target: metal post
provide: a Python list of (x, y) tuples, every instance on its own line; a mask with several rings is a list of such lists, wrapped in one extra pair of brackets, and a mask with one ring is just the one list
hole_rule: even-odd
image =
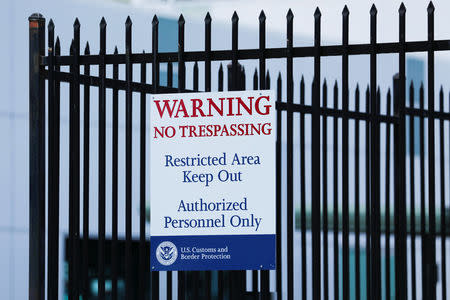
[(29, 185), (29, 300), (44, 299), (45, 289), (45, 85), (45, 81), (42, 75), (44, 68), (40, 63), (40, 57), (45, 54), (45, 19), (41, 14), (35, 13), (29, 17), (29, 107), (30, 111), (29, 128), (29, 174), (30, 178)]

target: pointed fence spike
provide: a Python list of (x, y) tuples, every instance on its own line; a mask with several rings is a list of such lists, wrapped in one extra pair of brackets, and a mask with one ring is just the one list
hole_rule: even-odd
[(387, 103), (386, 105), (387, 107), (386, 112), (387, 110), (387, 115), (391, 115), (391, 90), (389, 87), (387, 94)]
[(159, 23), (159, 21), (157, 15), (155, 14), (152, 20), (152, 25), (155, 25)]
[(70, 55), (72, 55), (74, 51), (74, 41), (72, 38), (69, 51)]
[(239, 19), (238, 15), (236, 11), (234, 11), (234, 12), (231, 19), (233, 23), (237, 22)]
[(294, 17), (293, 13), (291, 9), (289, 9), (287, 14), (286, 17), (288, 21), (291, 21)]
[(117, 46), (115, 46), (114, 53), (114, 54), (118, 54), (118, 50)]
[(55, 44), (55, 55), (60, 55), (60, 41), (59, 36), (57, 36)]
[(321, 12), (319, 8), (320, 7), (316, 7), (316, 9), (314, 13), (314, 17), (316, 18), (320, 18), (321, 16)]
[(48, 26), (49, 31), (50, 30), (53, 30), (55, 27), (54, 23), (52, 19), (50, 19)]
[(86, 42), (85, 51), (85, 55), (89, 55), (90, 53), (90, 49), (89, 42)]
[(406, 12), (406, 8), (403, 2), (402, 2), (399, 8), (398, 12), (402, 15), (404, 15)]
[(101, 28), (105, 28), (107, 24), (105, 19), (103, 16), (100, 22), (100, 26)]
[(373, 4), (370, 10), (370, 14), (373, 16), (377, 14), (377, 9), (375, 5), (376, 4)]
[(256, 89), (258, 88), (258, 72), (256, 67), (253, 75), (253, 88)]
[(358, 112), (360, 111), (360, 95), (359, 84), (357, 83), (355, 91), (355, 111)]
[(349, 14), (349, 10), (346, 4), (343, 9), (342, 14), (344, 16), (348, 16)]
[(266, 16), (264, 12), (264, 10), (261, 10), (259, 17), (259, 19), (260, 23), (264, 22), (266, 20)]
[(265, 83), (265, 89), (270, 89), (271, 81), (270, 75), (268, 71), (266, 74)]
[(127, 26), (131, 26), (132, 25), (132, 21), (130, 17), (131, 16), (128, 16), (125, 23)]
[(76, 18), (73, 25), (74, 28), (80, 28), (80, 23), (78, 18)]
[(209, 12), (207, 12), (207, 13), (204, 20), (206, 24), (207, 23), (211, 23), (212, 19)]
[(428, 13), (430, 14), (434, 12), (435, 10), (435, 9), (434, 5), (432, 1), (430, 1), (428, 6), (427, 9)]
[(180, 14), (180, 16), (178, 20), (178, 24), (185, 24), (185, 20), (183, 14)]

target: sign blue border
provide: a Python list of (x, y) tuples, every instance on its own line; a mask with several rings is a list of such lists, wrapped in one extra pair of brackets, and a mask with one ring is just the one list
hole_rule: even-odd
[(276, 238), (275, 234), (271, 235), (258, 234), (260, 235), (215, 235), (193, 236), (152, 236), (150, 241), (151, 243), (151, 251), (150, 262), (152, 271), (197, 270), (274, 270), (276, 262)]

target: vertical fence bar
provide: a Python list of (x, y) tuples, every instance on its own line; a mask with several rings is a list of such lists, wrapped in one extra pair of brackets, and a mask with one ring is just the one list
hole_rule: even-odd
[[(199, 290), (200, 290), (199, 285), (200, 287), (199, 281), (200, 283), (200, 271), (191, 271), (190, 274), (190, 279), (191, 279), (193, 283), (192, 288), (193, 286), (192, 293), (192, 298), (194, 299), (198, 299), (200, 295)], [(193, 67), (193, 91), (198, 92), (199, 84), (198, 64), (196, 60)]]
[[(265, 29), (266, 21), (266, 17), (263, 10), (260, 12), (259, 19), (259, 78), (260, 80), (259, 87), (261, 90), (266, 89), (265, 83), (266, 63), (265, 59), (266, 37), (266, 27)], [(268, 270), (261, 270), (261, 292), (263, 295), (263, 299), (269, 299), (270, 285), (270, 274)], [(277, 262), (277, 266), (281, 267), (281, 263)], [(277, 267), (277, 274), (281, 272), (281, 268), (279, 271)]]
[[(409, 119), (409, 126), (410, 154), (409, 152), (410, 160), (410, 225), (411, 247), (410, 245), (411, 253), (411, 291), (412, 299), (416, 300), (417, 296), (416, 295), (416, 242), (415, 243), (416, 235), (416, 227), (415, 204), (415, 119), (413, 114), (410, 114)], [(414, 86), (412, 80), (411, 82), (409, 92), (409, 104), (410, 108), (414, 108)]]
[[(55, 91), (54, 95), (55, 99), (55, 110), (56, 114), (55, 121), (55, 133), (57, 138), (55, 141), (56, 145), (58, 145), (58, 149), (59, 149), (60, 141), (60, 81), (56, 79), (54, 84), (55, 86)], [(60, 41), (58, 37), (57, 37), (55, 45), (55, 56), (60, 56)], [(61, 160), (60, 159), (60, 150), (58, 150), (55, 154), (54, 159), (57, 161)], [(59, 220), (59, 200), (58, 199), (57, 205), (58, 205), (57, 209), (55, 205), (55, 211), (58, 213), (57, 220)], [(60, 71), (60, 67), (61, 66), (57, 65), (55, 67), (55, 71), (58, 72)], [(58, 230), (57, 230), (59, 233), (59, 221), (58, 222)], [(52, 258), (54, 259), (59, 256), (55, 256)], [(59, 175), (59, 167), (58, 169), (58, 177)], [(59, 191), (58, 194), (59, 196)]]
[[(305, 160), (306, 160), (305, 156), (305, 113), (301, 112), (300, 115), (300, 188), (301, 186), (300, 195), (300, 210), (301, 214), (300, 218), (301, 226), (301, 268), (302, 279), (301, 284), (302, 296), (302, 300), (307, 300), (307, 268), (306, 235), (306, 195)], [(305, 106), (305, 86), (304, 77), (302, 76), (300, 83), (300, 104)]]
[(79, 224), (80, 212), (80, 97), (79, 74), (80, 69), (79, 65), (80, 33), (80, 24), (77, 18), (73, 24), (74, 38), (72, 41), (72, 49), (73, 61), (70, 71), (73, 77), (70, 90), (70, 115), (69, 160), (69, 188), (70, 214), (72, 217), (72, 229), (71, 233), (72, 237), (71, 249), (72, 267), (72, 284), (71, 295), (74, 299), (78, 299), (79, 295), (79, 285), (80, 281), (79, 270), (79, 236), (80, 228)]
[(132, 266), (132, 191), (132, 94), (131, 87), (133, 68), (131, 61), (132, 47), (132, 21), (128, 15), (125, 25), (125, 63), (126, 75), (125, 73), (126, 81), (126, 127), (125, 166), (126, 178), (125, 195), (126, 199), (125, 210), (125, 234), (126, 238), (125, 247), (125, 263), (126, 267), (125, 276), (125, 287), (126, 299), (129, 300), (135, 298), (135, 292), (132, 288), (133, 269)]
[[(257, 293), (258, 291), (258, 270), (253, 270), (252, 273), (252, 291), (253, 293)], [(258, 72), (256, 67), (255, 70), (253, 78), (253, 90), (258, 90)]]
[[(390, 218), (390, 167), (391, 152), (390, 154), (391, 145), (390, 141), (391, 137), (391, 125), (388, 121), (385, 125), (386, 125), (386, 131), (385, 170), (385, 250), (385, 299), (391, 299), (390, 276), (390, 264), (391, 266), (390, 257), (390, 233), (391, 229)], [(387, 99), (387, 109), (386, 115), (391, 117), (391, 92), (388, 88)], [(396, 94), (395, 90), (397, 89), (396, 84), (394, 84), (394, 94)], [(396, 167), (398, 162), (395, 158)]]
[(181, 14), (178, 21), (178, 86), (179, 92), (183, 91), (185, 88), (185, 69), (184, 50), (184, 46), (185, 24), (185, 20), (182, 14)]
[(100, 78), (98, 112), (99, 122), (99, 128), (98, 143), (99, 147), (98, 151), (98, 168), (99, 166), (98, 175), (98, 218), (99, 238), (98, 255), (98, 295), (99, 299), (105, 299), (105, 169), (106, 163), (105, 156), (106, 146), (105, 148), (106, 140), (106, 89), (105, 85), (106, 69), (105, 63), (106, 47), (106, 22), (103, 17), (100, 23), (100, 52), (99, 75)]
[[(445, 196), (444, 199), (444, 209), (441, 216), (441, 238), (443, 242), (442, 251), (443, 255), (447, 255), (445, 254), (448, 253), (446, 249), (447, 235), (448, 234), (447, 229), (448, 224), (447, 222), (447, 218), (445, 206)], [(447, 288), (446, 283), (447, 285), (447, 276), (442, 276), (442, 283), (445, 287), (442, 288), (445, 289), (445, 294), (443, 290), (443, 295), (446, 295)], [(446, 265), (446, 260), (443, 260), (442, 265), (443, 263), (443, 268), (446, 268), (447, 264)], [(450, 154), (450, 149), (449, 151), (449, 156)], [(450, 100), (450, 96), (449, 94), (449, 98)]]
[[(145, 231), (146, 215), (146, 146), (146, 93), (141, 91), (140, 96), (140, 171), (140, 195), (139, 212), (140, 216), (139, 225), (140, 229), (139, 230), (140, 234), (139, 239), (139, 278), (140, 278), (138, 286), (139, 290), (139, 299), (145, 299), (145, 291), (148, 283), (146, 279), (146, 271), (148, 267), (146, 264), (146, 258), (148, 255), (146, 252), (146, 235)], [(146, 83), (147, 72), (146, 63), (140, 63), (140, 81), (143, 85)], [(155, 85), (156, 81), (153, 81), (153, 85)], [(152, 283), (152, 293), (154, 291)], [(153, 278), (153, 273), (152, 274), (152, 280)], [(153, 33), (154, 35), (154, 28)]]
[[(84, 120), (83, 135), (84, 139), (83, 148), (83, 247), (82, 251), (83, 255), (82, 262), (82, 293), (83, 299), (88, 299), (89, 291), (89, 195), (90, 187), (89, 183), (90, 177), (89, 173), (90, 169), (90, 84), (84, 84)], [(84, 76), (90, 76), (90, 64), (84, 64)], [(87, 43), (84, 54), (89, 56), (90, 52), (89, 43)]]
[[(73, 293), (75, 288), (74, 289), (74, 284), (75, 280), (73, 276), (74, 272), (73, 257), (74, 232), (73, 215), (73, 197), (71, 192), (72, 188), (71, 178), (73, 178), (71, 165), (72, 165), (71, 161), (72, 157), (71, 150), (72, 148), (69, 147), (69, 203), (69, 238), (67, 250), (68, 261), (68, 275), (69, 279), (68, 286), (68, 294), (69, 300), (74, 299)], [(71, 119), (73, 96), (73, 81), (69, 81), (69, 124)], [(70, 46), (69, 55), (73, 56), (74, 52), (73, 47), (73, 38)], [(69, 126), (69, 145), (73, 145), (73, 142), (71, 140), (71, 130)], [(72, 74), (73, 72), (73, 64), (71, 64), (69, 68), (69, 73)]]
[[(394, 176), (396, 181), (395, 188), (395, 206), (394, 210), (395, 216), (395, 258), (395, 274), (407, 274), (407, 254), (406, 250), (407, 244), (406, 188), (406, 121), (405, 117), (406, 89), (406, 72), (405, 63), (406, 41), (406, 9), (402, 2), (399, 11), (399, 41), (401, 49), (399, 53), (399, 67), (398, 90), (398, 97), (393, 98), (399, 102), (394, 105), (397, 109), (396, 116), (399, 116), (399, 122), (396, 126), (398, 132), (394, 141), (398, 146), (398, 157), (395, 161), (395, 172)], [(407, 299), (407, 279), (395, 275), (395, 291), (396, 299)]]
[[(323, 216), (322, 220), (323, 234), (323, 279), (324, 299), (329, 299), (329, 285), (328, 262), (328, 170), (328, 150), (327, 143), (328, 145), (327, 122), (327, 116), (323, 114), (322, 119), (322, 155), (323, 159), (322, 168), (323, 183), (322, 187), (323, 197), (322, 201), (323, 205)], [(323, 93), (323, 102), (322, 104), (323, 108), (328, 108), (327, 99), (328, 94), (327, 89), (327, 83), (324, 79), (322, 95)]]
[(237, 90), (238, 84), (238, 60), (237, 56), (238, 46), (238, 24), (239, 18), (235, 10), (234, 12), (231, 19), (232, 23), (232, 56), (231, 75), (232, 73), (231, 81), (231, 85), (229, 82), (227, 86), (231, 86), (231, 90)]
[[(152, 75), (153, 93), (156, 94), (159, 92), (160, 77), (159, 53), (159, 21), (156, 15), (155, 15), (152, 21), (152, 50), (153, 54), (152, 69)], [(145, 243), (145, 190), (141, 189), (141, 210), (140, 214), (141, 222), (140, 252), (142, 255), (142, 260), (145, 260), (145, 257), (149, 254), (143, 254), (146, 250)], [(159, 272), (152, 271), (151, 274), (151, 278), (152, 282), (151, 287), (152, 299), (159, 299)], [(146, 154), (145, 145), (145, 135), (146, 129), (145, 124), (141, 128), (141, 138), (141, 158), (145, 161)], [(145, 166), (143, 170), (141, 169), (141, 176), (145, 177)], [(141, 104), (141, 110), (146, 110), (145, 104)], [(143, 264), (143, 271), (145, 271), (145, 264)], [(143, 122), (145, 123), (145, 116), (140, 115), (144, 118)], [(145, 179), (141, 184), (145, 185)], [(141, 297), (145, 297), (143, 293)], [(145, 95), (140, 97), (145, 98)], [(147, 100), (143, 99), (144, 103)], [(141, 168), (143, 168), (142, 163)]]
[[(320, 199), (320, 185), (321, 181), (320, 176), (320, 84), (321, 80), (320, 65), (320, 54), (321, 24), (320, 26), (321, 14), (319, 8), (317, 8), (314, 14), (315, 23), (314, 34), (314, 89), (312, 105), (312, 119), (311, 123), (312, 129), (312, 174), (312, 188), (311, 199)], [(312, 271), (313, 283), (312, 285), (313, 299), (317, 300), (321, 300), (321, 288), (320, 284), (321, 280), (321, 270), (320, 266), (321, 252), (320, 238), (321, 240), (320, 227), (320, 201), (312, 201), (312, 254), (313, 266)]]
[[(365, 167), (366, 171), (365, 178), (365, 219), (366, 255), (366, 281), (365, 279), (366, 287), (366, 294), (368, 299), (371, 294), (371, 285), (370, 281), (371, 271), (371, 251), (370, 228), (371, 224), (370, 205), (370, 197), (371, 193), (370, 178), (371, 171), (370, 158), (370, 120), (369, 118), (366, 120), (365, 141)], [(365, 98), (366, 113), (368, 117), (370, 117), (370, 89), (368, 84), (366, 89)]]
[[(173, 298), (173, 272), (171, 271), (167, 271), (167, 282), (166, 286), (167, 300), (172, 300)], [(168, 62), (167, 67), (167, 85), (168, 87), (172, 87), (173, 85), (173, 67), (172, 62)]]
[(433, 114), (435, 110), (434, 101), (434, 50), (433, 46), (434, 38), (434, 7), (432, 2), (430, 2), (427, 12), (428, 12), (428, 48), (427, 55), (428, 97), (428, 109), (429, 113), (428, 122), (428, 190), (429, 194), (428, 198), (429, 204), (429, 225), (430, 243), (426, 243), (429, 248), (429, 256), (427, 256), (429, 273), (429, 293), (426, 298), (432, 299), (436, 299), (436, 282), (437, 278), (435, 278), (436, 250), (436, 225), (435, 211), (436, 207), (435, 202), (435, 138), (435, 119)]
[(349, 103), (348, 80), (348, 54), (347, 50), (349, 39), (349, 12), (346, 5), (342, 13), (343, 19), (343, 24), (342, 41), (344, 52), (342, 56), (342, 107), (343, 111), (342, 126), (342, 208), (343, 212), (342, 227), (343, 251), (342, 255), (343, 285), (343, 299), (349, 299), (350, 295), (350, 283), (349, 266), (350, 262), (349, 257), (349, 187), (349, 177), (348, 173), (349, 169), (349, 141), (348, 137), (349, 129), (349, 120), (347, 115)]
[[(68, 251), (67, 249), (68, 257), (68, 296), (69, 300), (74, 300), (73, 290), (74, 292), (74, 283), (75, 281), (73, 276), (74, 274), (73, 253), (74, 235), (73, 212), (73, 196), (70, 196), (69, 197), (69, 209), (68, 232), (69, 230), (68, 239)], [(70, 122), (71, 112), (73, 93), (73, 83), (71, 80), (69, 83), (69, 124)], [(71, 178), (73, 177), (72, 172), (71, 164), (70, 162), (72, 157), (71, 150), (72, 148), (69, 147), (69, 191), (70, 195), (72, 190)], [(73, 57), (73, 38), (70, 46), (69, 55)], [(73, 64), (70, 64), (69, 71), (72, 75), (73, 71)], [(71, 132), (69, 127), (69, 145), (71, 145)]]
[(293, 20), (294, 16), (290, 9), (287, 14), (287, 44), (286, 48), (287, 64), (287, 77), (286, 81), (287, 91), (287, 117), (286, 121), (287, 131), (287, 171), (286, 175), (287, 181), (287, 282), (288, 300), (292, 300), (294, 296), (293, 278), (294, 276), (293, 245), (293, 186), (293, 111), (291, 106), (293, 102)]
[[(119, 258), (118, 243), (118, 121), (119, 117), (118, 112), (118, 89), (113, 87), (113, 99), (112, 122), (112, 194), (112, 233), (111, 256), (111, 300), (118, 300), (118, 262)], [(113, 80), (118, 80), (119, 70), (118, 64), (113, 64)], [(118, 55), (118, 50), (115, 46), (114, 55)]]
[(379, 144), (380, 140), (379, 135), (379, 124), (377, 118), (377, 98), (376, 96), (377, 78), (376, 65), (377, 67), (376, 40), (376, 24), (377, 10), (374, 4), (370, 11), (370, 41), (372, 47), (370, 57), (370, 91), (371, 113), (372, 118), (371, 123), (371, 132), (370, 130), (371, 140), (370, 148), (371, 154), (371, 226), (371, 276), (370, 281), (372, 286), (371, 291), (371, 299), (381, 299), (380, 264), (380, 203), (379, 188), (380, 172), (379, 159), (380, 153)]
[[(334, 299), (339, 300), (339, 239), (339, 222), (338, 191), (338, 118), (334, 116), (333, 121), (333, 262), (334, 294)], [(337, 81), (335, 81), (333, 92), (333, 107), (336, 111), (338, 108), (338, 88)]]
[(45, 83), (43, 75), (44, 67), (40, 65), (40, 56), (45, 55), (45, 18), (40, 14), (34, 14), (29, 17), (29, 107), (30, 112), (29, 133), (29, 177), (29, 224), (30, 228), (29, 233), (29, 300), (44, 299), (45, 291)]
[[(446, 256), (445, 249), (446, 251), (445, 242), (446, 237), (445, 234), (445, 195), (446, 197), (445, 188), (445, 181), (444, 146), (444, 119), (440, 118), (439, 122), (440, 130), (439, 146), (440, 150), (440, 214), (440, 226), (441, 248), (441, 285), (442, 299), (445, 300), (446, 298)], [(443, 87), (441, 86), (439, 95), (440, 103), (440, 112), (443, 113), (444, 111), (444, 98)]]
[[(281, 215), (282, 188), (281, 184), (282, 168), (281, 164), (282, 146), (282, 116), (281, 109), (277, 109), (277, 113), (276, 120), (277, 124), (276, 139), (276, 216), (277, 220), (276, 224), (277, 240), (277, 247), (276, 251), (277, 259), (277, 283), (277, 300), (281, 300), (282, 296), (282, 292), (281, 281), (282, 280), (281, 267), (282, 262), (281, 259), (281, 251), (282, 253), (281, 240), (282, 229), (281, 222)], [(282, 84), (281, 73), (279, 73), (277, 81), (277, 103), (281, 105), (282, 97)]]
[(266, 37), (266, 18), (265, 14), (263, 10), (261, 10), (261, 12), (259, 16), (259, 52), (258, 50), (259, 56), (259, 74), (260, 84), (259, 82), (260, 89), (265, 89), (265, 83), (266, 63), (265, 59)]
[(74, 179), (74, 188), (73, 192), (75, 193), (74, 198), (74, 236), (73, 253), (74, 267), (75, 289), (74, 293), (78, 299), (80, 292), (80, 284), (81, 280), (80, 275), (80, 237), (79, 239), (80, 231), (80, 85), (79, 81), (80, 67), (79, 61), (80, 51), (80, 24), (77, 17), (74, 24), (74, 45), (73, 88), (74, 111), (75, 123), (71, 123), (74, 127), (73, 135), (75, 135), (73, 147), (71, 149), (74, 147)]
[(425, 276), (426, 272), (425, 242), (426, 240), (426, 222), (425, 199), (425, 136), (424, 121), (425, 123), (423, 112), (424, 114), (424, 88), (422, 83), (420, 87), (419, 94), (419, 108), (421, 113), (420, 116), (419, 133), (420, 131), (420, 188), (421, 186), (420, 195), (420, 215), (421, 245), (421, 266), (422, 288), (422, 298), (424, 299), (426, 288)]
[[(185, 88), (185, 72), (184, 51), (184, 45), (185, 25), (185, 21), (183, 15), (181, 14), (178, 21), (178, 92), (182, 92)], [(185, 295), (186, 275), (184, 271), (178, 271), (178, 300), (185, 300)]]
[[(354, 179), (355, 195), (355, 204), (354, 219), (355, 227), (354, 225), (355, 235), (355, 299), (357, 300), (361, 299), (361, 288), (360, 284), (361, 280), (360, 253), (360, 182), (361, 184), (360, 175), (360, 120), (355, 119), (355, 175)], [(357, 84), (355, 92), (355, 111), (360, 113), (360, 94), (359, 85)]]
[[(205, 24), (205, 91), (210, 93), (211, 89), (211, 27), (212, 19), (209, 13), (210, 12), (208, 12), (204, 20)], [(208, 282), (210, 282), (211, 274), (211, 272), (208, 272), (207, 275), (209, 278)], [(208, 294), (209, 296), (210, 298), (210, 294)]]
[(56, 123), (59, 115), (59, 104), (56, 103), (55, 94), (54, 67), (54, 24), (51, 18), (48, 27), (48, 57), (49, 61), (48, 68), (48, 128), (48, 154), (51, 159), (48, 160), (48, 245), (47, 255), (48, 266), (47, 293), (48, 299), (58, 298), (58, 283), (59, 231), (59, 160), (54, 159), (59, 155), (59, 130)]

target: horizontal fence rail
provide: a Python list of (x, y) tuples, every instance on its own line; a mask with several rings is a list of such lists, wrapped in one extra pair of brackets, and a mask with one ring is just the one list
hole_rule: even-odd
[[(205, 51), (185, 51), (185, 18), (181, 15), (178, 21), (178, 52), (158, 52), (159, 22), (156, 14), (152, 21), (152, 51), (139, 53), (132, 49), (132, 20), (128, 17), (125, 23), (125, 53), (107, 53), (107, 23), (103, 18), (99, 25), (99, 53), (94, 55), (88, 42), (82, 50), (80, 43), (80, 22), (75, 19), (69, 55), (62, 55), (59, 37), (55, 37), (55, 24), (50, 19), (47, 30), (47, 55), (45, 51), (45, 18), (37, 13), (30, 17), (30, 248), (29, 299), (57, 299), (64, 295), (71, 299), (200, 299), (443, 299), (447, 298), (450, 222), (449, 162), (450, 94), (446, 100), (443, 86), (435, 96), (435, 51), (450, 51), (450, 40), (434, 40), (434, 5), (430, 2), (427, 11), (427, 41), (406, 41), (406, 8), (402, 3), (398, 11), (399, 37), (397, 42), (377, 43), (377, 10), (374, 4), (370, 11), (370, 44), (349, 44), (349, 9), (345, 6), (342, 12), (342, 44), (327, 46), (321, 44), (321, 13), (318, 7), (314, 13), (314, 44), (307, 47), (294, 47), (294, 14), (290, 9), (286, 16), (286, 46), (281, 48), (266, 48), (266, 15), (262, 11), (259, 17), (259, 49), (238, 49), (238, 14), (232, 14), (231, 50), (211, 50), (212, 19), (208, 12), (204, 20)], [(275, 271), (150, 272), (150, 236), (146, 231), (149, 212), (146, 206), (148, 154), (148, 94), (188, 92), (200, 92), (199, 82), (204, 79), (204, 92), (212, 91), (213, 73), (217, 81), (217, 90), (276, 89), (276, 209), (277, 255)], [(414, 52), (426, 52), (428, 65), (426, 85), (411, 81), (406, 76), (405, 55)], [(370, 80), (367, 86), (349, 86), (349, 56), (368, 55)], [(389, 87), (380, 86), (377, 80), (378, 54), (395, 54), (398, 59), (398, 71)], [(337, 56), (341, 59), (341, 81), (329, 82), (321, 73), (322, 57)], [(313, 58), (313, 77), (296, 79), (299, 72), (294, 66), (294, 58)], [(267, 61), (280, 58), (285, 60), (285, 70), (268, 70)], [(246, 72), (246, 60), (258, 61), (254, 72)], [(68, 208), (68, 220), (60, 221), (61, 208)], [(94, 233), (90, 217), (95, 212), (98, 231)], [(69, 120), (62, 120), (62, 106), (67, 109)], [(61, 259), (67, 263), (67, 271), (59, 268)], [(200, 61), (204, 68), (203, 79), (199, 75)], [(220, 62), (217, 69), (211, 67), (214, 61)], [(68, 238), (60, 242), (61, 232)], [(98, 114), (93, 121), (92, 111)]]
[[(366, 55), (371, 53), (384, 54), (399, 53), (403, 51), (408, 52), (426, 52), (431, 46), (434, 51), (446, 51), (450, 50), (450, 40), (438, 40), (431, 43), (425, 41), (411, 42), (406, 42), (403, 50), (398, 43), (384, 43), (348, 45), (346, 49), (341, 45), (320, 46), (319, 49), (320, 56), (341, 56), (345, 53), (349, 55)], [(260, 59), (259, 49), (241, 49), (236, 51), (236, 56), (238, 60), (247, 60)], [(313, 57), (315, 50), (314, 46), (309, 46), (305, 47), (292, 47), (292, 56), (298, 58)], [(218, 61), (231, 60), (234, 54), (229, 50), (211, 50), (209, 59), (212, 61)], [(287, 53), (285, 48), (265, 48), (263, 56), (267, 59), (286, 58)], [(153, 60), (153, 54), (149, 53), (135, 53), (131, 55), (131, 63), (137, 64), (144, 62), (151, 63)], [(189, 51), (184, 53), (184, 58), (185, 62), (205, 61), (204, 51)], [(125, 54), (110, 54), (105, 56), (105, 64), (125, 64)], [(177, 52), (158, 53), (159, 62), (178, 62), (178, 56)], [(80, 64), (98, 65), (99, 55), (86, 55), (80, 57)], [(54, 60), (58, 65), (65, 66), (70, 66), (73, 62), (73, 57), (69, 56), (59, 56)], [(48, 57), (41, 57), (41, 64), (47, 66), (48, 64)]]

